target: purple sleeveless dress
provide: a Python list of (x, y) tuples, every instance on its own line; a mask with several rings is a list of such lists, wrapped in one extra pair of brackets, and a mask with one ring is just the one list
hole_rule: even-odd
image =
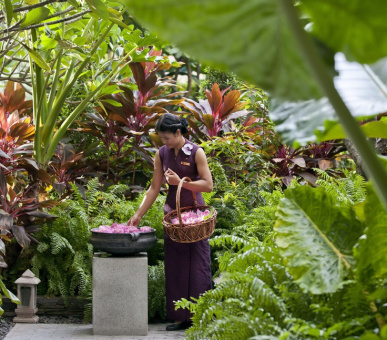
[[(164, 233), (165, 270), (166, 286), (167, 320), (171, 321), (189, 321), (192, 315), (187, 309), (181, 309), (175, 310), (174, 302), (183, 298), (190, 300), (190, 297), (198, 298), (200, 294), (204, 293), (211, 288), (212, 282), (210, 255), (210, 247), (207, 239), (192, 243), (178, 243), (173, 241)], [(173, 149), (164, 146), (159, 149), (159, 153), (164, 172), (169, 168), (175, 172), (180, 178), (188, 177), (193, 181), (200, 179), (195, 162), (195, 155), (199, 146), (187, 140), (186, 143), (191, 144), (193, 148), (190, 155), (186, 155), (181, 148), (176, 157)], [(177, 185), (170, 185), (164, 208), (164, 214), (176, 209), (176, 201)], [(193, 205), (193, 198), (192, 191), (182, 188), (180, 198), (181, 207), (184, 207)], [(197, 203), (200, 205), (206, 205), (201, 193), (196, 193)]]

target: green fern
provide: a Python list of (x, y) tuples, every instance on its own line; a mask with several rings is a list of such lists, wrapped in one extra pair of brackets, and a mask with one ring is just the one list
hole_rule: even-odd
[(325, 188), (328, 193), (336, 196), (338, 201), (349, 204), (357, 204), (363, 202), (366, 198), (366, 180), (360, 175), (353, 171), (351, 172), (347, 169), (343, 169), (341, 170), (344, 177), (331, 176), (326, 172), (320, 169), (314, 169), (320, 178), (315, 183)]
[[(105, 224), (111, 224), (115, 222), (126, 222), (133, 214), (142, 202), (145, 192), (140, 195), (133, 201), (127, 201), (123, 194), (127, 190), (126, 186), (121, 185), (109, 187), (105, 192), (101, 192), (97, 177), (88, 183), (85, 193), (76, 186), (72, 185), (73, 191), (72, 196), (50, 212), (58, 217), (53, 221), (48, 221), (35, 236), (41, 243), (35, 247), (34, 255), (31, 261), (33, 271), (42, 281), (38, 288), (40, 294), (61, 295), (67, 304), (69, 296), (77, 296), (91, 304), (92, 277), (91, 273), (93, 253), (93, 248), (89, 241), (91, 234), (90, 229)], [(164, 198), (160, 196), (142, 220), (140, 225), (149, 225), (156, 229), (156, 234), (159, 239), (157, 245), (148, 252), (148, 259), (150, 264), (154, 264), (163, 259), (163, 227), (162, 223)], [(90, 320), (91, 307), (85, 307), (85, 319)], [(165, 310), (158, 305), (155, 309), (163, 317)], [(158, 296), (155, 289), (154, 297)]]
[(203, 192), (202, 195), (204, 199), (206, 205), (211, 205), (213, 197), (216, 193), (217, 192), (213, 191), (209, 193)]
[[(67, 249), (73, 254), (75, 253), (74, 250), (68, 240), (57, 233), (53, 232), (50, 236), (51, 242), (51, 253), (55, 255), (61, 252), (62, 251)], [(42, 250), (42, 249), (43, 248), (39, 249)]]

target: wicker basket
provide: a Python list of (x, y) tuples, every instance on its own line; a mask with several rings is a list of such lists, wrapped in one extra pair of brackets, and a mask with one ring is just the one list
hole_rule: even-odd
[[(194, 209), (209, 209), (212, 207), (205, 205), (197, 205), (196, 193), (192, 192), (193, 195), (194, 205), (182, 208), (180, 208), (180, 194), (183, 183), (186, 180), (190, 182), (192, 181), (189, 177), (184, 177), (180, 182), (178, 186), (176, 198), (176, 205), (177, 209), (170, 212), (164, 216), (163, 221), (164, 230), (169, 237), (174, 241), (180, 243), (193, 243), (210, 237), (213, 233), (215, 228), (217, 212), (214, 209), (212, 216), (207, 219), (197, 223), (184, 225), (182, 222), (181, 213), (187, 211)], [(177, 217), (178, 217), (180, 224), (172, 224), (170, 220)]]

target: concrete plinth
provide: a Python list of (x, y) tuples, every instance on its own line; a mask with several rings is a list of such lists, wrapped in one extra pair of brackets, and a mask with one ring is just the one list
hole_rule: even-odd
[(13, 322), (18, 323), (38, 323), (39, 319), (39, 317), (35, 314), (38, 310), (37, 308), (33, 308), (21, 307), (17, 306), (19, 307), (15, 310), (15, 312), (17, 316), (13, 318)]
[(99, 257), (95, 255), (93, 259), (93, 333), (96, 335), (135, 335), (140, 336), (147, 335), (148, 331), (148, 297), (147, 266), (148, 262), (146, 253), (141, 253), (137, 255), (129, 257)]

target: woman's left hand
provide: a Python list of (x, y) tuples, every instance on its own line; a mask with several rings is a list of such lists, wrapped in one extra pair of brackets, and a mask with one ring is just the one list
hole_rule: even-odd
[(164, 174), (169, 185), (179, 185), (181, 179), (180, 178), (175, 172), (168, 168), (168, 169)]

